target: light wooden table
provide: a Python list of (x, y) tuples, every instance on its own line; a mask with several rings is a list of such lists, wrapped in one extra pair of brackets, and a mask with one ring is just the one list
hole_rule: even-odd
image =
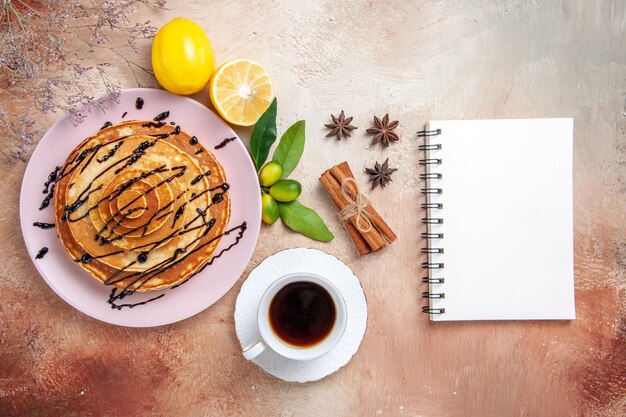
[[(0, 321), (0, 415), (85, 416), (92, 415), (217, 416), (228, 415), (289, 416), (622, 416), (626, 414), (626, 143), (625, 139), (626, 59), (626, 1), (356, 1), (172, 1), (169, 10), (148, 17), (158, 26), (178, 15), (193, 18), (205, 28), (215, 48), (218, 62), (243, 56), (261, 61), (271, 73), (279, 103), (279, 132), (298, 119), (307, 120), (307, 143), (303, 161), (294, 174), (304, 185), (303, 201), (324, 216), (337, 238), (330, 244), (317, 243), (278, 226), (263, 227), (255, 254), (241, 280), (222, 300), (201, 314), (178, 324), (146, 330), (112, 327), (81, 314), (54, 295), (38, 275), (26, 253), (18, 224), (18, 193), (25, 165), (2, 162), (0, 184)], [(428, 119), (545, 117), (574, 116), (574, 189), (575, 265), (577, 320), (569, 322), (534, 322), (430, 323), (420, 311), (420, 223), (416, 133)], [(280, 382), (241, 357), (233, 323), (234, 301), (245, 275), (265, 257), (281, 249), (296, 246), (315, 247), (334, 254), (349, 265), (360, 278), (369, 302), (368, 330), (358, 353), (344, 369), (320, 382), (303, 385)], [(319, 174), (331, 165), (347, 159), (362, 184), (366, 179), (363, 168), (386, 158), (400, 168), (389, 187), (369, 193), (375, 206), (400, 235), (396, 243), (381, 253), (360, 259), (334, 216), (334, 208), (317, 182)], [(370, 147), (364, 132), (374, 115), (388, 113), (400, 121), (401, 142), (385, 150)], [(359, 128), (347, 142), (326, 139), (323, 124), (343, 108)], [(122, 67), (118, 75), (123, 86), (134, 86)], [(149, 63), (148, 46), (141, 51), (143, 63)], [(238, 130), (246, 142), (251, 130)], [(206, 93), (195, 97), (207, 104)]]

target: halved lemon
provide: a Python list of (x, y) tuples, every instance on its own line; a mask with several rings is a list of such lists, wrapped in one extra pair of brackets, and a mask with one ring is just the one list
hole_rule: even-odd
[(245, 58), (233, 60), (222, 64), (211, 77), (210, 84), (210, 98), (215, 108), (226, 121), (239, 126), (249, 126), (254, 124), (270, 105), (273, 98), (273, 90), (270, 78), (264, 68), (257, 62)]

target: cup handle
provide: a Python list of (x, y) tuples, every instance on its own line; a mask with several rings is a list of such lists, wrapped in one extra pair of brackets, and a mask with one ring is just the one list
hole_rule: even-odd
[(253, 359), (263, 352), (266, 348), (266, 346), (263, 340), (259, 340), (259, 341), (255, 343), (250, 345), (243, 349), (243, 355), (247, 360), (251, 360)]

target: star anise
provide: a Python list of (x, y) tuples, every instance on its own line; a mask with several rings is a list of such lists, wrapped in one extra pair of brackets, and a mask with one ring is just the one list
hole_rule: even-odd
[(395, 168), (389, 168), (388, 163), (388, 157), (382, 165), (376, 161), (374, 168), (366, 168), (365, 170), (370, 176), (369, 182), (372, 182), (372, 190), (379, 185), (384, 188), (387, 184), (392, 181), (391, 174), (398, 170)]
[(331, 130), (325, 137), (337, 136), (337, 140), (341, 140), (342, 137), (347, 138), (351, 136), (351, 131), (357, 129), (357, 127), (351, 125), (350, 123), (353, 119), (353, 117), (346, 118), (343, 109), (338, 118), (331, 114), (331, 118), (333, 123), (324, 125)]
[(373, 145), (379, 142), (385, 147), (388, 147), (391, 142), (399, 141), (399, 137), (394, 131), (400, 122), (396, 121), (389, 122), (389, 114), (386, 114), (382, 119), (382, 120), (375, 116), (374, 117), (374, 121), (375, 127), (366, 129), (366, 133), (375, 135), (372, 140), (371, 145)]

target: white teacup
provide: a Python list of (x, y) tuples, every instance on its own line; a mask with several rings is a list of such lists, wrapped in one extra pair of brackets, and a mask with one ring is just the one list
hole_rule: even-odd
[[(327, 353), (335, 347), (343, 335), (347, 324), (347, 310), (345, 301), (336, 286), (327, 279), (318, 275), (307, 273), (293, 273), (277, 279), (264, 293), (259, 303), (257, 319), (261, 337), (259, 341), (243, 349), (244, 357), (249, 360), (255, 358), (267, 348), (286, 358), (294, 360), (309, 360), (317, 358)], [(309, 346), (299, 346), (288, 343), (275, 333), (270, 323), (270, 305), (275, 295), (285, 286), (295, 282), (311, 282), (319, 285), (326, 290), (331, 297), (335, 307), (335, 321), (331, 330), (321, 341)]]

